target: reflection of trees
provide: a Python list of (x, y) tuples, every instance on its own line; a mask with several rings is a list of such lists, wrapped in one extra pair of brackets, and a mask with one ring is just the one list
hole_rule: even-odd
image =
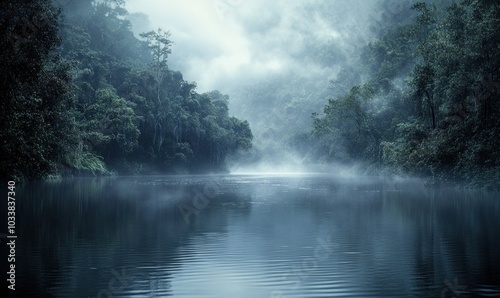
[(270, 203), (265, 214), (258, 212), (249, 224), (257, 231), (281, 245), (288, 244), (296, 251), (285, 251), (279, 247), (266, 253), (274, 258), (295, 260), (298, 266), (304, 255), (311, 254), (301, 247), (314, 247), (315, 238), (324, 234), (331, 235), (336, 246), (335, 255), (326, 261), (331, 270), (342, 274), (343, 278), (352, 279), (360, 287), (375, 291), (381, 289), (396, 295), (436, 296), (445, 286), (444, 279), (453, 280), (457, 276), (460, 283), (465, 285), (496, 284), (500, 275), (500, 240), (495, 234), (495, 227), (500, 226), (498, 202), (492, 193), (447, 189), (429, 189), (407, 181), (398, 181), (398, 191), (387, 191), (387, 185), (376, 179), (349, 181), (315, 179), (311, 181), (289, 181), (283, 184), (292, 185), (295, 190), (289, 193), (280, 193), (279, 189), (273, 192), (271, 186), (266, 186), (276, 204)]
[[(173, 179), (173, 183), (163, 183), (158, 181), (148, 185), (146, 179), (120, 178), (80, 178), (64, 180), (56, 183), (34, 183), (18, 195), (23, 198), (19, 205), (20, 222), (19, 231), (24, 243), (19, 248), (22, 259), (18, 263), (23, 276), (31, 276), (30, 280), (19, 278), (19, 288), (32, 293), (45, 293), (45, 296), (72, 295), (95, 296), (100, 289), (107, 289), (109, 280), (113, 278), (112, 269), (120, 273), (123, 268), (130, 279), (125, 291), (130, 289), (156, 292), (165, 294), (170, 286), (170, 270), (159, 270), (173, 264), (175, 268), (183, 264), (176, 252), (179, 247), (187, 244), (194, 235), (207, 232), (226, 233), (225, 227), (226, 213), (233, 210), (244, 214), (249, 207), (248, 200), (237, 194), (228, 191), (210, 200), (210, 204), (195, 217), (192, 224), (187, 225), (179, 213), (178, 206), (180, 202), (190, 203), (196, 188), (203, 189), (205, 181), (200, 180), (192, 184)], [(224, 203), (224, 208), (211, 208)]]
[(498, 253), (500, 249), (500, 240), (496, 234), (494, 227), (500, 226), (500, 218), (498, 218), (498, 204), (492, 193), (451, 189), (408, 189), (404, 192), (390, 193), (384, 199), (385, 212), (394, 215), (395, 221), (408, 225), (414, 235), (413, 243), (415, 279), (418, 288), (427, 288), (436, 284), (444, 286), (443, 279), (452, 280), (458, 276), (462, 284), (471, 285), (493, 285), (497, 283), (500, 275), (500, 259)]
[[(254, 260), (281, 260), (273, 270), (292, 268), (313, 255), (317, 237), (331, 236), (334, 247), (332, 255), (318, 266), (326, 276), (314, 276), (328, 284), (333, 274), (368, 291), (383, 291), (402, 296), (435, 296), (445, 285), (443, 281), (458, 278), (461, 285), (494, 284), (500, 275), (499, 240), (493, 227), (500, 227), (499, 208), (492, 194), (448, 189), (436, 190), (417, 187), (411, 183), (401, 182), (398, 186), (399, 191), (387, 191), (378, 179), (355, 180), (351, 181), (319, 178), (275, 178), (243, 179), (229, 178), (219, 185), (217, 195), (186, 224), (178, 209), (179, 203), (191, 204), (195, 193), (213, 180), (204, 175), (184, 178), (125, 178), (64, 180), (55, 184), (32, 184), (19, 193), (19, 233), (23, 241), (19, 248), (19, 270), (24, 276), (18, 280), (20, 289), (35, 289), (42, 294), (42, 289), (65, 289), (93, 296), (110, 281), (112, 269), (119, 271), (124, 267), (133, 279), (125, 290), (154, 291), (160, 296), (168, 293), (173, 272), (186, 264), (206, 241), (219, 241), (221, 234), (231, 249), (239, 249), (233, 256), (235, 262)], [(49, 296), (55, 292), (44, 292)]]

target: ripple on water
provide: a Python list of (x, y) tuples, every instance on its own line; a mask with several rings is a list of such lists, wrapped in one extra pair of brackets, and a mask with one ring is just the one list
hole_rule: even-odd
[[(20, 271), (29, 273), (19, 277), (19, 287), (25, 289), (26, 297), (96, 297), (109, 291), (108, 297), (281, 297), (438, 297), (450, 287), (446, 281), (464, 286), (462, 295), (493, 297), (500, 295), (500, 290), (494, 283), (500, 279), (500, 241), (495, 230), (500, 224), (497, 194), (423, 189), (408, 183), (395, 192), (383, 191), (377, 181), (340, 181), (330, 177), (308, 176), (201, 176), (115, 178), (111, 183), (101, 183), (97, 180), (83, 180), (76, 188), (74, 182), (29, 188), (30, 193), (21, 193), (24, 222), (20, 228), (25, 241), (19, 246)], [(209, 183), (217, 183), (218, 191), (206, 207), (196, 209), (187, 223), (176, 204), (155, 204), (160, 201), (177, 200), (194, 208), (192, 197), (195, 189), (199, 190)], [(124, 286), (113, 282), (117, 274), (126, 276)], [(318, 238), (326, 242), (327, 250), (319, 243)], [(118, 286), (110, 290), (109, 284)]]

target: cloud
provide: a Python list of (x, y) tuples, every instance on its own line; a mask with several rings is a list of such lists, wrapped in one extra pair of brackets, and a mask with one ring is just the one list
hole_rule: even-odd
[(243, 65), (250, 63), (247, 41), (236, 23), (229, 26), (221, 20), (214, 6), (214, 2), (200, 0), (182, 1), (162, 0), (142, 1), (132, 0), (127, 2), (127, 8), (130, 13), (142, 12), (148, 15), (153, 29), (160, 28), (171, 31), (171, 38), (174, 43), (173, 52), (169, 60), (169, 64), (172, 69), (181, 70), (186, 80), (195, 81), (199, 84), (199, 89), (208, 90), (214, 88), (219, 78), (232, 75)]
[[(171, 37), (174, 42), (173, 52), (169, 60), (170, 67), (183, 72), (185, 80), (197, 82), (199, 92), (217, 89), (225, 93), (235, 86), (253, 80), (263, 79), (268, 75), (297, 73), (304, 74), (310, 70), (317, 74), (325, 75), (330, 69), (316, 61), (318, 57), (308, 57), (320, 47), (334, 44), (338, 51), (346, 47), (353, 37), (353, 28), (357, 26), (359, 32), (363, 28), (359, 26), (362, 16), (355, 13), (369, 9), (365, 1), (354, 3), (345, 0), (335, 1), (307, 0), (295, 1), (277, 0), (273, 1), (261, 0), (191, 0), (187, 1), (173, 0), (129, 0), (126, 6), (130, 13), (142, 12), (148, 15), (153, 28), (160, 27), (171, 32)], [(352, 8), (355, 3), (360, 9)]]

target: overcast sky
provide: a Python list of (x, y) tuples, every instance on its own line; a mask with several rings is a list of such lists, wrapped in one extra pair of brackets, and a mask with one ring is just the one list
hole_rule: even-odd
[(171, 31), (171, 38), (174, 42), (173, 51), (169, 59), (171, 69), (182, 71), (185, 80), (198, 82), (198, 93), (218, 89), (224, 93), (229, 92), (230, 88), (254, 80), (258, 80), (274, 74), (291, 73), (313, 76), (320, 74), (327, 80), (329, 75), (333, 75), (334, 66), (316, 62), (314, 55), (308, 56), (304, 54), (319, 43), (330, 44), (348, 54), (354, 39), (364, 35), (366, 30), (366, 22), (371, 10), (370, 5), (375, 1), (357, 1), (335, 0), (331, 1), (311, 0), (288, 1), (284, 0), (145, 0), (129, 0), (126, 6), (130, 14), (140, 12), (148, 14), (150, 29), (160, 28)]

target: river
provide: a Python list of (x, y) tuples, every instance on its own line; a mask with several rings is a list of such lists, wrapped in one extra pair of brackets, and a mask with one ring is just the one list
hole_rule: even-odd
[(316, 174), (263, 174), (259, 175), (220, 175), (89, 178), (71, 178), (49, 182), (29, 183), (16, 189), (17, 239), (16, 252), (16, 294), (28, 297), (301, 297), (443, 297), (500, 296), (500, 195), (494, 192), (465, 190), (457, 188), (427, 188), (420, 181), (371, 177), (340, 177)]

